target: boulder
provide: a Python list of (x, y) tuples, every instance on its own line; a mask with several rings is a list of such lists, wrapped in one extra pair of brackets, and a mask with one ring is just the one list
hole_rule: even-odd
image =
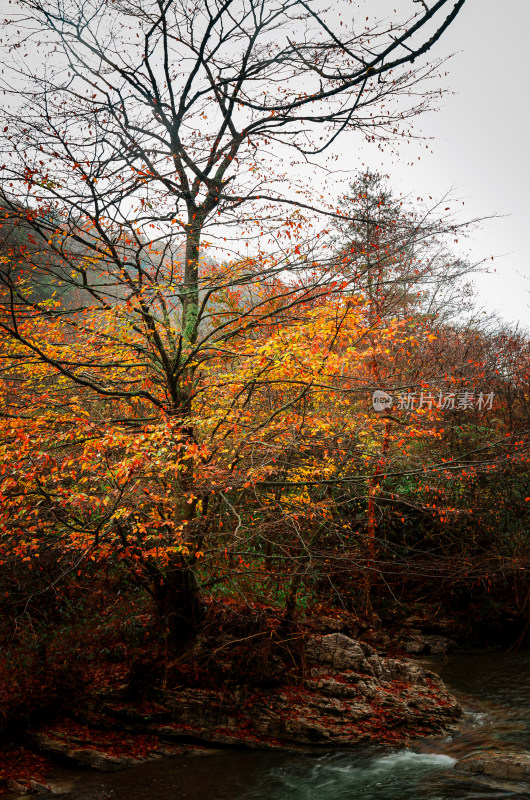
[(228, 745), (235, 744), (252, 747), (288, 747), (294, 745), (348, 746), (364, 742), (403, 742), (419, 736), (447, 732), (462, 712), (459, 704), (447, 691), (438, 676), (409, 661), (382, 658), (367, 644), (354, 640), (339, 632), (310, 637), (306, 644), (304, 672), (286, 673), (284, 683), (275, 686), (258, 688), (243, 684), (220, 687), (186, 687), (165, 692), (160, 701), (166, 708), (165, 716), (159, 716), (148, 725), (129, 707), (127, 723), (139, 726), (146, 733), (156, 732), (164, 738), (178, 742), (188, 740)]
[(455, 766), (456, 771), (487, 775), (500, 779), (530, 782), (530, 754), (525, 752), (511, 751), (485, 751), (467, 756), (459, 761)]
[(354, 640), (339, 632), (335, 632), (326, 635), (310, 637), (306, 644), (306, 658), (317, 663), (330, 666), (333, 670), (341, 671), (348, 670), (372, 671), (367, 662), (367, 655), (374, 653), (373, 649)]
[(122, 696), (99, 698), (97, 703), (88, 701), (74, 709), (78, 720), (89, 726), (82, 739), (65, 740), (57, 732), (60, 727), (39, 734), (36, 742), (41, 749), (61, 754), (79, 763), (104, 771), (119, 769), (139, 762), (136, 758), (105, 753), (103, 729), (119, 731), (121, 735), (147, 737), (151, 743), (147, 758), (159, 757), (168, 745), (174, 749), (199, 744), (283, 749), (298, 746), (346, 747), (366, 742), (400, 744), (422, 736), (443, 734), (451, 730), (462, 711), (456, 700), (449, 694), (438, 676), (407, 660), (383, 658), (371, 647), (340, 632), (308, 637), (303, 666), (285, 670), (282, 683), (264, 686), (230, 682), (179, 687), (161, 692), (153, 709), (148, 713), (133, 701), (124, 702)]

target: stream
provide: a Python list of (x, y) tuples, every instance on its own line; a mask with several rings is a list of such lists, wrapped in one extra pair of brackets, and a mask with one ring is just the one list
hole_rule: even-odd
[(76, 770), (61, 770), (57, 777), (73, 787), (64, 797), (73, 800), (355, 800), (444, 800), (517, 797), (530, 799), (530, 784), (506, 781), (456, 772), (453, 765), (457, 759), (482, 749), (521, 749), (530, 751), (530, 652), (511, 655), (501, 654), (451, 656), (444, 662), (432, 660), (422, 663), (438, 672), (463, 705), (466, 713), (453, 736), (437, 740), (422, 740), (409, 749), (357, 748), (347, 751), (321, 752), (292, 752), (230, 751), (200, 756), (184, 756), (161, 762), (152, 762), (130, 770), (107, 775)]

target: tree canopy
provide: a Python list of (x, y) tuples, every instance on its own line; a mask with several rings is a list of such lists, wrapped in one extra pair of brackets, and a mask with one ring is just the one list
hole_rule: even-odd
[[(2, 140), (0, 315), (2, 372), (2, 560), (17, 574), (22, 565), (40, 565), (32, 596), (91, 563), (119, 565), (153, 598), (160, 619), (180, 642), (194, 633), (204, 610), (201, 598), (214, 591), (281, 606), (289, 619), (303, 598), (326, 590), (369, 607), (373, 585), (400, 571), (411, 551), (423, 564), (428, 550), (421, 543), (450, 520), (453, 533), (469, 519), (470, 482), (485, 480), (490, 470), (522, 470), (527, 371), (526, 341), (513, 337), (520, 360), (516, 379), (503, 373), (511, 352), (506, 342), (492, 360), (493, 339), (450, 315), (467, 263), (451, 255), (444, 241), (457, 230), (450, 220), (399, 206), (375, 174), (356, 177), (340, 203), (304, 177), (318, 155), (349, 130), (384, 139), (397, 134), (431, 100), (427, 80), (437, 65), (424, 60), (465, 2), (412, 3), (389, 21), (365, 19), (347, 1), (332, 10), (310, 0), (221, 0), (196, 2), (87, 3), (20, 0), (7, 28), (11, 51), (3, 86), (7, 95)], [(510, 386), (510, 423), (485, 396)], [(379, 415), (370, 404), (374, 390), (394, 394), (393, 408)], [(455, 533), (438, 540), (446, 564), (454, 557)], [(37, 44), (45, 55), (36, 69)]]

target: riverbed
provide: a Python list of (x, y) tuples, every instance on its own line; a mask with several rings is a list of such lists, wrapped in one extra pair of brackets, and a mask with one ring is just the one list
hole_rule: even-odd
[(457, 759), (483, 749), (530, 750), (530, 652), (516, 654), (458, 655), (443, 661), (429, 661), (428, 666), (439, 673), (464, 707), (465, 715), (454, 735), (437, 740), (423, 740), (408, 749), (366, 748), (329, 752), (295, 752), (227, 751), (198, 756), (180, 757), (161, 762), (152, 762), (130, 770), (107, 775), (76, 770), (60, 770), (55, 777), (71, 790), (64, 797), (69, 800), (336, 800), (464, 800), (513, 797), (530, 798), (530, 784), (503, 781), (456, 772), (453, 767)]

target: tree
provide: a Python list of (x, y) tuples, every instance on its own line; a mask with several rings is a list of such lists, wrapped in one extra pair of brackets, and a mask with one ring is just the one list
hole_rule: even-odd
[(471, 275), (481, 264), (472, 264), (455, 256), (448, 244), (448, 235), (460, 236), (478, 220), (456, 225), (447, 215), (447, 198), (428, 207), (417, 201), (414, 207), (407, 198), (397, 199), (385, 182), (388, 177), (369, 170), (354, 180), (339, 204), (344, 216), (335, 220), (337, 261), (344, 273), (351, 279), (354, 290), (361, 291), (370, 302), (371, 312), (374, 318), (419, 314), (426, 318), (437, 319), (439, 324), (445, 319), (454, 321), (455, 317), (462, 314), (463, 279)]
[[(285, 206), (305, 208), (294, 187), (286, 191), (284, 174), (276, 175), (263, 162), (263, 148), (277, 143), (306, 157), (322, 150), (346, 127), (379, 136), (425, 106), (426, 94), (416, 104), (392, 113), (382, 109), (397, 97), (408, 97), (432, 68), (408, 66), (433, 46), (464, 4), (461, 0), (450, 8), (446, 0), (399, 23), (374, 24), (338, 37), (320, 7), (298, 0), (237, 3), (232, 0), (188, 6), (182, 3), (90, 6), (73, 3), (68, 7), (22, 1), (20, 6), (25, 47), (43, 37), (57, 52), (42, 78), (18, 67), (18, 80), (6, 89), (26, 99), (28, 113), (13, 112), (7, 124), (9, 160), (5, 167), (6, 183), (26, 190), (41, 204), (67, 213), (71, 237), (86, 244), (86, 225), (93, 226), (95, 255), (118, 274), (123, 266), (114, 237), (125, 234), (140, 263), (129, 257), (127, 281), (137, 282), (147, 242), (156, 239), (160, 252), (174, 260), (180, 253), (183, 266), (177, 297), (182, 308), (181, 335), (188, 348), (196, 349), (203, 304), (199, 298), (202, 283), (210, 294), (217, 288), (201, 273), (200, 254), (201, 234), (219, 223), (249, 228), (262, 237), (265, 219), (274, 228), (285, 228)], [(182, 356), (183, 367), (168, 375), (175, 413), (187, 413), (191, 375)], [(313, 147), (307, 138), (315, 127), (322, 129), (323, 144)], [(33, 221), (48, 239), (56, 228), (41, 219)], [(247, 224), (240, 225), (238, 216), (245, 203)], [(30, 80), (30, 89), (21, 91), (20, 76)], [(442, 15), (435, 31), (428, 27)], [(296, 39), (289, 31), (296, 19)]]
[[(19, 219), (46, 250), (46, 271), (75, 302), (35, 298), (21, 270), (2, 270), (2, 320), (6, 379), (21, 387), (16, 398), (20, 409), (31, 395), (30, 413), (8, 418), (10, 447), (20, 440), (29, 444), (20, 468), (23, 472), (38, 442), (45, 461), (35, 462), (24, 480), (8, 487), (13, 497), (32, 497), (41, 523), (59, 520), (86, 542), (86, 554), (110, 535), (133, 570), (142, 564), (138, 579), (153, 593), (163, 616), (171, 617), (182, 633), (192, 631), (199, 612), (195, 571), (197, 545), (189, 552), (181, 531), (195, 525), (198, 546), (208, 525), (207, 499), (213, 484), (226, 487), (239, 461), (225, 464), (222, 479), (196, 489), (213, 458), (200, 439), (201, 402), (214, 378), (239, 361), (239, 347), (259, 347), (282, 323), (294, 328), (325, 300), (338, 333), (340, 314), (333, 301), (349, 283), (333, 263), (320, 268), (322, 231), (315, 227), (315, 212), (341, 216), (341, 211), (301, 189), (281, 167), (273, 170), (274, 158), (313, 158), (348, 128), (383, 139), (427, 104), (428, 91), (413, 99), (434, 66), (411, 66), (433, 47), (464, 4), (441, 0), (394, 23), (365, 25), (345, 19), (346, 29), (314, 2), (283, 0), (103, 4), (20, 1), (20, 14), (11, 25), (12, 62), (3, 88), (13, 99), (5, 114), (2, 202), (10, 222)], [(285, 404), (271, 404), (271, 419), (303, 403), (313, 381), (305, 379)], [(50, 57), (40, 70), (28, 72), (23, 55), (44, 42)], [(77, 515), (70, 507), (84, 492), (65, 493), (65, 485), (80, 487), (94, 474), (91, 497)], [(120, 523), (119, 508), (104, 510), (111, 490), (136, 508)], [(257, 378), (252, 369), (235, 402), (256, 396)], [(55, 466), (49, 448), (59, 446), (72, 455)], [(39, 272), (35, 253), (23, 253), (31, 272)], [(162, 477), (155, 474), (160, 452), (163, 456)], [(161, 535), (165, 553), (161, 556), (154, 539)], [(42, 484), (43, 468), (54, 489)], [(335, 334), (327, 332), (327, 349)]]

